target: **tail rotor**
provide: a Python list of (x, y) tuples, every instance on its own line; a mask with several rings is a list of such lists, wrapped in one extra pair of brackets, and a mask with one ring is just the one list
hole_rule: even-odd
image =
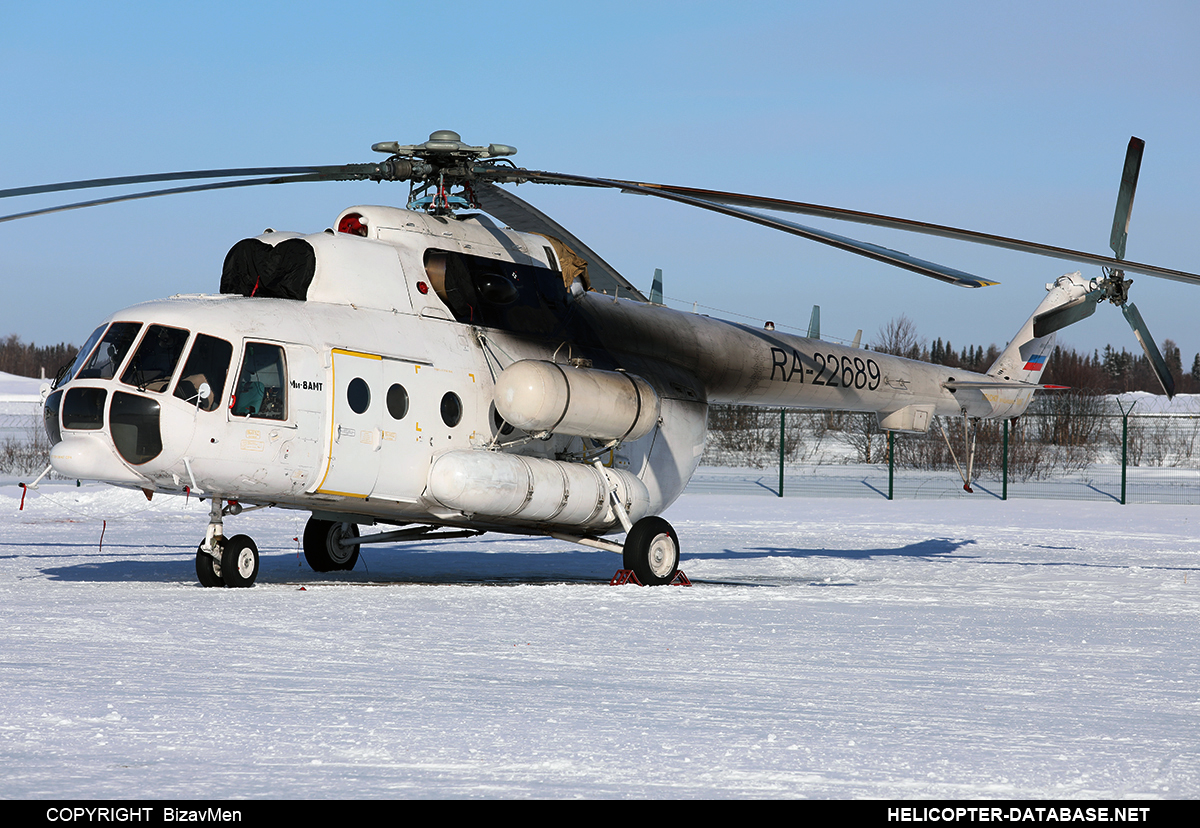
[[(1034, 319), (1034, 332), (1036, 336), (1043, 336), (1086, 318), (1094, 313), (1098, 303), (1106, 300), (1120, 308), (1126, 320), (1132, 329), (1169, 400), (1175, 393), (1175, 384), (1166, 363), (1136, 305), (1127, 301), (1132, 280), (1125, 279), (1125, 271), (1117, 267), (1104, 267), (1104, 278), (1093, 280), (1093, 288), (1085, 296), (1040, 315)], [(1110, 237), (1110, 246), (1117, 260), (1124, 260), (1130, 219), (1145, 143), (1139, 138), (1131, 137), (1128, 147)]]

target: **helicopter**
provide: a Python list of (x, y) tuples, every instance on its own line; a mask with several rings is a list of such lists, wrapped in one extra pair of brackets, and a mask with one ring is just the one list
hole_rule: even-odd
[[(329, 229), (311, 234), (270, 230), (234, 244), (223, 262), (219, 293), (174, 296), (118, 310), (103, 321), (44, 393), (43, 422), (51, 443), (49, 472), (161, 494), (207, 497), (210, 521), (195, 554), (196, 575), (202, 586), (252, 587), (260, 570), (257, 544), (246, 534), (225, 535), (224, 519), (269, 506), (311, 513), (302, 537), (306, 561), (317, 572), (352, 570), (364, 544), (469, 537), (489, 532), (546, 536), (617, 553), (640, 584), (671, 584), (680, 572), (680, 537), (661, 514), (681, 494), (700, 462), (710, 404), (873, 412), (884, 431), (925, 433), (935, 417), (962, 417), (967, 456), (964, 486), (970, 492), (972, 446), (965, 439), (968, 423), (1019, 417), (1038, 389), (1059, 329), (1090, 316), (1104, 300), (1120, 306), (1169, 397), (1173, 378), (1129, 294), (1128, 271), (1200, 285), (1199, 275), (1124, 260), (1125, 243), (1144, 141), (1130, 140), (1110, 240), (1112, 257), (894, 217), (752, 195), (533, 170), (515, 166), (511, 145), (468, 146), (455, 131), (439, 130), (422, 144), (375, 143), (387, 160), (368, 164), (204, 170), (88, 180), (0, 190), (0, 198), (151, 182), (228, 179), (79, 202), (0, 217), (4, 221), (140, 198), (264, 184), (342, 180), (409, 181), (406, 207), (359, 205), (343, 209)], [(978, 374), (822, 340), (816, 312), (806, 337), (666, 308), (657, 280), (649, 298), (559, 223), (500, 185), (529, 183), (614, 189), (679, 202), (809, 239), (965, 288), (997, 284), (959, 270), (761, 212), (804, 214), (959, 239), (1103, 267), (1103, 276), (1086, 280), (1078, 271), (1058, 278), (992, 366)]]

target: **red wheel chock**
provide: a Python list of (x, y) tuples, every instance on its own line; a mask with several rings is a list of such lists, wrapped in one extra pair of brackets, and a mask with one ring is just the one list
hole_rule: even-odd
[[(616, 572), (610, 581), (610, 586), (631, 584), (643, 586), (632, 569), (621, 569)], [(692, 586), (690, 581), (682, 570), (678, 570), (675, 577), (669, 585), (686, 586)]]

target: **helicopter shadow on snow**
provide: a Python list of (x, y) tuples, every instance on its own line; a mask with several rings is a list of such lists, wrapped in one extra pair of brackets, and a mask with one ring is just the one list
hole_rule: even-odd
[[(262, 585), (297, 584), (394, 585), (413, 584), (450, 585), (491, 584), (606, 584), (622, 566), (621, 556), (608, 552), (567, 547), (547, 550), (545, 540), (540, 548), (513, 551), (514, 545), (530, 546), (531, 538), (499, 538), (483, 540), (412, 543), (401, 545), (364, 546), (354, 571), (318, 573), (310, 569), (297, 547), (260, 548), (260, 568), (257, 583)], [(114, 544), (110, 553), (108, 544), (102, 552), (91, 544), (90, 548), (44, 555), (48, 558), (69, 560), (73, 562), (40, 568), (41, 575), (52, 581), (194, 583), (193, 547), (166, 547), (161, 558), (112, 559), (122, 546)], [(146, 546), (128, 545), (144, 554)], [(40, 557), (37, 552), (19, 557)], [(45, 544), (61, 549), (63, 544)]]
[[(52, 541), (21, 541), (0, 541), (0, 563), (13, 560), (70, 560), (75, 561), (93, 559), (106, 563), (113, 563), (114, 554), (146, 554), (147, 544), (127, 543), (99, 543), (94, 540), (70, 542)], [(196, 546), (186, 544), (156, 545), (155, 550), (165, 552), (178, 550), (179, 554), (194, 552)], [(102, 564), (88, 562), (71, 566), (97, 567)], [(176, 558), (163, 558), (171, 565), (175, 565)], [(113, 550), (127, 550), (122, 553)]]
[[(579, 585), (607, 584), (622, 564), (620, 556), (610, 552), (565, 547), (546, 549), (548, 542), (526, 538), (501, 537), (490, 539), (365, 546), (353, 571), (321, 573), (311, 571), (299, 549), (285, 547), (261, 549), (258, 584), (267, 585), (487, 585), (544, 584)], [(146, 558), (144, 544), (112, 544), (100, 549), (89, 544), (77, 544), (65, 551), (62, 544), (22, 544), (24, 556), (72, 562), (41, 567), (41, 575), (51, 581), (90, 583), (101, 582), (177, 583), (194, 584), (192, 547), (185, 545), (162, 547), (162, 555)], [(708, 561), (732, 562), (766, 558), (870, 560), (884, 558), (939, 559), (968, 557), (958, 551), (976, 541), (936, 538), (893, 548), (842, 550), (823, 548), (751, 547), (710, 552), (684, 552), (681, 568), (686, 572), (689, 562)], [(124, 550), (143, 554), (139, 559), (113, 559)], [(45, 554), (30, 550), (30, 546), (47, 546)]]
[(94, 542), (62, 543), (38, 542), (14, 542), (0, 545), (15, 547), (20, 551), (9, 554), (0, 554), (0, 562), (17, 558), (41, 561), (72, 561), (58, 565), (42, 565), (39, 569), (42, 576), (51, 581), (92, 582), (167, 582), (179, 580), (182, 571), (194, 576), (190, 557), (183, 557), (195, 548), (184, 545), (159, 547), (166, 554), (150, 559), (134, 559), (115, 557), (124, 554), (145, 554), (147, 547), (143, 544), (104, 544), (103, 548)]
[[(990, 566), (1018, 567), (1075, 568), (1110, 570), (1128, 570), (1132, 568), (1151, 571), (1186, 572), (1200, 571), (1200, 566), (1157, 565), (1145, 562), (1134, 564), (1123, 562), (1116, 563), (1082, 559), (1074, 555), (1067, 555), (1059, 560), (1049, 560), (1023, 555), (1009, 559), (999, 559), (993, 555), (967, 554), (959, 550), (979, 543), (975, 540), (954, 540), (947, 538), (935, 538), (892, 548), (838, 550), (826, 548), (805, 549), (790, 547), (749, 547), (744, 550), (725, 550), (721, 552), (699, 553), (689, 556), (685, 554), (683, 564), (690, 558), (694, 560), (708, 559), (730, 561), (777, 557), (800, 559), (829, 559), (858, 561), (910, 559), (928, 561), (973, 561)], [(1042, 544), (1024, 544), (1028, 548), (1062, 553), (1083, 552), (1079, 547)]]
[(963, 548), (978, 543), (974, 540), (957, 540), (946, 538), (934, 538), (891, 548), (852, 549), (809, 548), (760, 546), (738, 550), (726, 549), (720, 552), (685, 554), (684, 559), (700, 560), (707, 559), (732, 561), (756, 558), (834, 558), (848, 560), (866, 560), (886, 558), (939, 559), (953, 558), (958, 559), (979, 557), (960, 553)]

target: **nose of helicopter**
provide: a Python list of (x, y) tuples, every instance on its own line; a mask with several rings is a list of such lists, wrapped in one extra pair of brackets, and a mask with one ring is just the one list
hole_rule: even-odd
[(108, 388), (99, 382), (80, 386), (72, 383), (50, 395), (44, 406), (44, 425), (51, 443), (50, 464), (57, 473), (69, 478), (99, 480), (118, 483), (145, 483), (145, 478), (137, 472), (145, 471), (147, 462), (160, 456), (163, 448), (160, 421), (160, 403), (145, 396)]
[(50, 464), (56, 473), (67, 478), (113, 482), (143, 483), (142, 478), (132, 472), (118, 457), (110, 443), (99, 435), (74, 434), (56, 443), (50, 450)]

